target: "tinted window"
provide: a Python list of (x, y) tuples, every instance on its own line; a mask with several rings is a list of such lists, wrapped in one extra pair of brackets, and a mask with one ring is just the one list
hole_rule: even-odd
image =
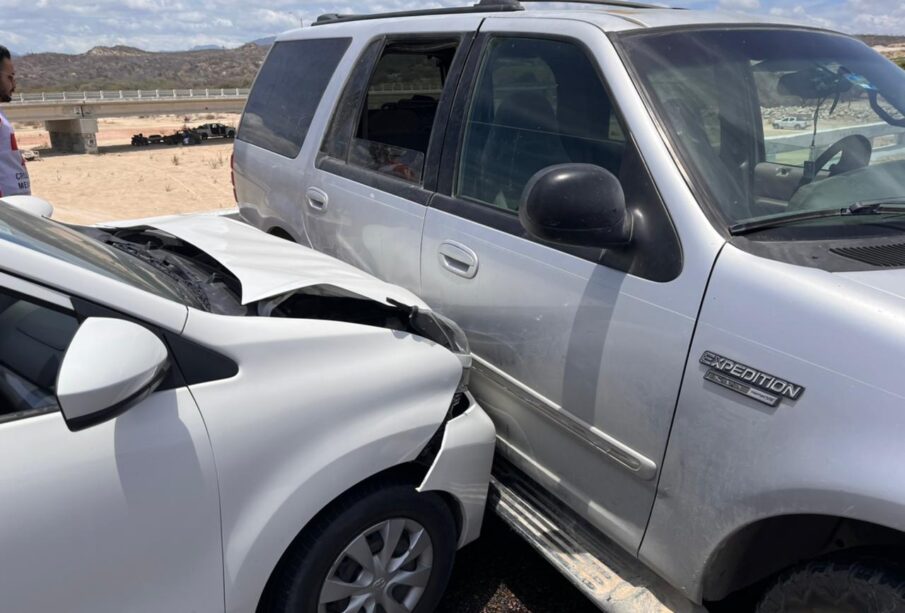
[(31, 300), (0, 290), (0, 423), (58, 410), (58, 405), (55, 394), (55, 384), (62, 358), (79, 325), (75, 315), (49, 308)]
[(255, 82), (246, 105), (238, 135), (239, 139), (288, 157), (296, 157), (299, 152), (324, 91), (338, 64), (350, 43), (350, 39), (318, 39), (275, 43)]
[(441, 94), (458, 45), (456, 39), (439, 41), (393, 42), (386, 45), (373, 73), (357, 121), (357, 127), (349, 152), (349, 163), (413, 182), (420, 182), (426, 155)]
[(456, 195), (510, 210), (517, 210), (523, 187), (534, 173), (551, 165), (574, 162), (596, 164), (619, 176), (625, 142), (624, 134), (605, 89), (593, 65), (583, 50), (572, 43), (539, 39), (497, 38), (488, 45), (468, 113)]

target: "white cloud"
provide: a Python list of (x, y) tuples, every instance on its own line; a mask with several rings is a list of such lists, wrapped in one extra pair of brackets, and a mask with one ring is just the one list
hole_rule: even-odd
[(718, 5), (720, 9), (744, 11), (755, 11), (759, 9), (761, 5), (759, 0), (719, 0)]

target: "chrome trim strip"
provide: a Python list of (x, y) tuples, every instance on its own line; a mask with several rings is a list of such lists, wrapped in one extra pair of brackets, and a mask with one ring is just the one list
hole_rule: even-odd
[(523, 404), (530, 407), (576, 438), (603, 454), (642, 480), (652, 480), (657, 475), (658, 467), (656, 463), (597, 428), (567, 413), (559, 406), (528, 388), (515, 379), (478, 356), (473, 355), (473, 375), (483, 376), (496, 385), (519, 400)]

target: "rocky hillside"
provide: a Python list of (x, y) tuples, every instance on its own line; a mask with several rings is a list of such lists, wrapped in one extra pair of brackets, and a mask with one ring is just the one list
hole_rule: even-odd
[(135, 48), (122, 46), (110, 47), (96, 47), (83, 54), (73, 55), (50, 53), (29, 54), (16, 59), (17, 82), (21, 92), (139, 89), (249, 87), (267, 52), (267, 47), (251, 43), (235, 49), (198, 50), (181, 52), (148, 52)]
[[(139, 89), (246, 87), (250, 85), (265, 56), (272, 38), (247, 44), (236, 49), (199, 49), (181, 52), (149, 52), (126, 46), (96, 47), (83, 54), (73, 55), (53, 53), (40, 53), (24, 55), (16, 59), (17, 80), (21, 92)], [(860, 39), (891, 58), (905, 58), (905, 37), (891, 36), (861, 35)]]

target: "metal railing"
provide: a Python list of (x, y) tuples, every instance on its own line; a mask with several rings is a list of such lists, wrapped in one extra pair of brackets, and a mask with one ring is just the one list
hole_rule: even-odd
[(27, 93), (14, 94), (10, 104), (33, 104), (67, 102), (77, 103), (82, 102), (110, 102), (121, 101), (195, 99), (246, 98), (250, 90), (246, 88), (194, 88), (192, 89), (119, 90), (105, 91), (57, 92)]
[(872, 141), (875, 152), (884, 150), (888, 151), (901, 150), (905, 147), (905, 129), (892, 126), (883, 122), (855, 125), (824, 130), (818, 130), (815, 139), (813, 133), (813, 127), (788, 135), (772, 135), (765, 138), (766, 151), (768, 158), (785, 153), (805, 150), (809, 148), (813, 139), (818, 152), (823, 150), (843, 137), (855, 134), (863, 135)]

